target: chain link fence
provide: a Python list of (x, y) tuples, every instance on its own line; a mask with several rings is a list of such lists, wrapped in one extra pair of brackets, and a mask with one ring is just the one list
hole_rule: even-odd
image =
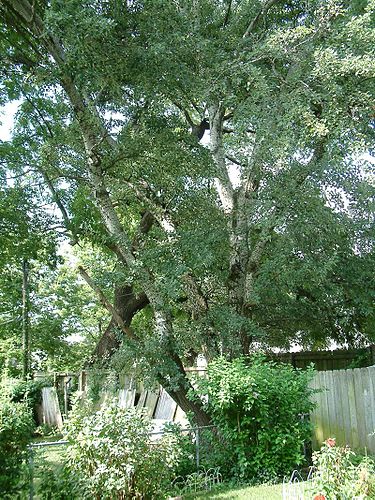
[(37, 494), (41, 480), (41, 477), (44, 467), (49, 466), (57, 469), (62, 463), (65, 457), (68, 441), (64, 440), (57, 441), (49, 441), (30, 444), (28, 448), (28, 457), (29, 477), (30, 479), (28, 496), (29, 500), (33, 500)]

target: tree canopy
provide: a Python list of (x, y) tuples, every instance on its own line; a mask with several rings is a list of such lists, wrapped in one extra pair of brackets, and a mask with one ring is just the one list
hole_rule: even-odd
[(148, 366), (183, 409), (191, 409), (203, 424), (205, 417), (198, 403), (188, 402), (184, 365), (202, 351), (210, 358), (223, 351), (230, 357), (263, 346), (287, 346), (291, 343), (322, 347), (331, 340), (353, 344), (370, 341), (374, 334), (374, 165), (364, 159), (373, 146), (375, 57), (374, 0), (286, 0), (83, 1), (1, 0), (1, 100), (21, 99), (13, 140), (2, 145), (2, 160), (7, 170), (22, 176), (22, 186), (42, 185), (44, 202), (58, 206), (60, 221), (73, 244), (91, 244), (113, 267), (105, 287), (83, 259), (80, 273), (113, 318), (96, 348), (98, 357), (114, 351), (123, 343), (122, 354)]

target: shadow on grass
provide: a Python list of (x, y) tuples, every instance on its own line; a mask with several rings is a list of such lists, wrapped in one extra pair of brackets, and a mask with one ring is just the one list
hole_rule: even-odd
[(224, 486), (218, 487), (210, 491), (199, 492), (183, 495), (183, 500), (204, 499), (214, 499), (237, 500), (281, 500), (283, 488), (282, 484), (277, 484), (275, 485), (264, 485), (233, 488), (235, 487)]

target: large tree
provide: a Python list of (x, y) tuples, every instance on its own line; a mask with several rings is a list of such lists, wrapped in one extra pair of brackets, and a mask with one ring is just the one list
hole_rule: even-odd
[(294, 341), (321, 346), (330, 339), (353, 343), (367, 340), (373, 327), (373, 290), (364, 290), (374, 272), (373, 241), (374, 188), (369, 165), (361, 159), (373, 142), (374, 112), (374, 0), (342, 1), (263, 0), (85, 1), (1, 0), (2, 98), (22, 100), (12, 146), (5, 153), (7, 167), (17, 172), (27, 169), (30, 182), (41, 182), (48, 189), (50, 201), (56, 203), (72, 242), (88, 241), (112, 255), (114, 299), (105, 294), (87, 267), (79, 271), (113, 317), (96, 350), (101, 355), (118, 348), (122, 333), (124, 346), (140, 363), (144, 361), (183, 409), (193, 411), (199, 423), (209, 422), (200, 405), (187, 399), (188, 382), (183, 366), (202, 349), (209, 358), (224, 350), (229, 356), (247, 352), (257, 344), (282, 346)]

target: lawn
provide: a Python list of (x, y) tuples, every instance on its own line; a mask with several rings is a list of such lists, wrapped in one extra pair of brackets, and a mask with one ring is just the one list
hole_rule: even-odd
[(195, 493), (183, 496), (183, 500), (204, 499), (248, 500), (265, 500), (263, 499), (272, 500), (279, 500), (282, 498), (283, 486), (282, 484), (278, 484), (274, 485), (264, 485), (248, 487), (230, 488), (218, 488), (211, 492)]
[[(36, 448), (33, 449), (33, 482), (34, 498), (37, 500), (39, 497), (38, 493), (40, 482), (40, 477), (43, 467), (49, 467), (56, 471), (60, 467), (66, 451), (66, 445), (60, 445), (58, 446), (52, 446)], [(33, 440), (33, 443), (58, 441), (62, 438), (61, 434), (56, 436), (52, 436), (37, 438)]]

